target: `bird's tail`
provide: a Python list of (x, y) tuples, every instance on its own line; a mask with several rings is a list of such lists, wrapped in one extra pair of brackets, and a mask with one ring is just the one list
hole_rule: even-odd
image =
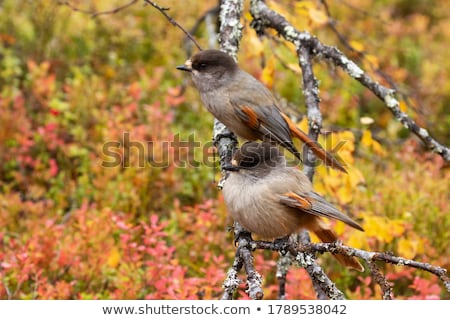
[[(327, 243), (334, 242), (338, 239), (337, 236), (324, 222), (320, 221), (317, 225), (317, 227), (312, 230), (319, 238), (322, 242)], [(364, 268), (356, 258), (352, 257), (342, 254), (332, 254), (337, 259), (339, 263), (350, 268), (363, 272)]]
[(322, 148), (318, 143), (313, 140), (305, 133), (296, 126), (289, 117), (282, 113), (283, 118), (284, 118), (288, 125), (292, 135), (297, 137), (311, 149), (314, 154), (328, 166), (346, 173), (348, 172), (346, 170), (333, 155)]

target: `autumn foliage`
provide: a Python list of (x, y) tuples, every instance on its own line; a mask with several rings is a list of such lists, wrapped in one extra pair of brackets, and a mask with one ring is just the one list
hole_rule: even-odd
[[(219, 172), (201, 161), (211, 152), (212, 116), (204, 109), (196, 93), (174, 67), (184, 62), (183, 35), (149, 7), (137, 4), (115, 14), (93, 18), (54, 1), (22, 1), (4, 0), (0, 11), (0, 299), (216, 299), (222, 294), (222, 284), (235, 253), (229, 219), (220, 193), (216, 189)], [(348, 164), (348, 175), (319, 166), (315, 179), (316, 190), (361, 223), (366, 233), (353, 230), (336, 222), (335, 229), (346, 245), (373, 251), (389, 251), (401, 256), (449, 268), (450, 213), (449, 194), (450, 173), (441, 157), (429, 152), (399, 124), (375, 97), (357, 83), (323, 62), (315, 65), (320, 84), (325, 132), (318, 142), (330, 149), (344, 141), (338, 155)], [(449, 52), (441, 47), (450, 41), (448, 7), (443, 1), (348, 1), (329, 4), (338, 28), (357, 52), (348, 50), (328, 26), (325, 8), (316, 1), (272, 1), (267, 3), (297, 25), (300, 30), (308, 29), (326, 43), (338, 46), (381, 82), (394, 81), (402, 94), (402, 108), (444, 144), (450, 143), (449, 86)], [(256, 35), (249, 25), (251, 18), (247, 13), (244, 18), (245, 29), (239, 56), (241, 65), (282, 96), (287, 112), (298, 117), (298, 125), (306, 130), (307, 126), (296, 57), (293, 48)], [(448, 295), (436, 277), (416, 270), (379, 264), (394, 285), (394, 297), (398, 299), (449, 299)], [(327, 254), (319, 259), (329, 276), (350, 299), (380, 299), (380, 290), (368, 273), (357, 273), (342, 268)], [(277, 298), (276, 253), (257, 251), (255, 255), (255, 267), (264, 277), (265, 298)], [(178, 21), (188, 27), (194, 24), (200, 13), (210, 9), (211, 2), (193, 1), (187, 7), (180, 1), (164, 1)], [(306, 271), (295, 267), (288, 273), (287, 296), (291, 299), (315, 299)], [(98, 11), (114, 8), (121, 1), (72, 1), (77, 7)], [(191, 152), (172, 148), (176, 137), (186, 140), (192, 133), (201, 146)], [(207, 32), (201, 27), (196, 36), (207, 47)], [(119, 165), (107, 166), (112, 153), (120, 160)], [(247, 298), (243, 284), (238, 298)], [(180, 158), (198, 161), (184, 165)], [(105, 145), (112, 142), (113, 147), (105, 152)], [(124, 140), (124, 133), (128, 134), (130, 144)]]

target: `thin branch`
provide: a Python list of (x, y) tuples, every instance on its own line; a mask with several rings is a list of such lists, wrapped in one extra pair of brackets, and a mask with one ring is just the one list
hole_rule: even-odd
[(195, 34), (199, 28), (200, 26), (207, 17), (213, 15), (218, 15), (220, 12), (220, 5), (218, 5), (208, 10), (199, 18), (197, 20), (193, 27), (191, 28), (189, 32), (192, 34)]
[[(221, 298), (221, 300), (232, 300), (234, 292), (235, 292), (241, 283), (242, 282), (238, 277), (238, 273), (242, 266), (238, 268), (238, 267), (233, 265), (233, 267), (228, 271), (227, 276), (223, 284), (224, 292)], [(235, 264), (237, 260), (239, 259), (235, 259)]]
[[(325, 272), (321, 266), (316, 263), (311, 267), (307, 267), (306, 269), (312, 281), (312, 283), (318, 299), (323, 300), (329, 299), (333, 297), (337, 300), (341, 300), (345, 299), (344, 294), (334, 285)], [(308, 231), (304, 230), (297, 234), (298, 243), (301, 245), (306, 245), (311, 243), (310, 235), (309, 235)], [(314, 255), (315, 260), (317, 255)]]
[(412, 119), (407, 114), (400, 110), (399, 102), (394, 96), (394, 90), (385, 87), (376, 82), (356, 64), (335, 47), (328, 46), (321, 43), (318, 39), (307, 32), (301, 32), (295, 29), (283, 16), (272, 10), (261, 0), (251, 0), (250, 10), (255, 22), (251, 25), (256, 29), (257, 33), (263, 33), (264, 28), (273, 28), (288, 41), (292, 42), (297, 48), (304, 46), (310, 48), (312, 54), (318, 57), (322, 57), (331, 61), (337, 66), (341, 67), (348, 75), (356, 80), (375, 94), (385, 105), (399, 122), (413, 133), (430, 149), (441, 156), (446, 162), (450, 161), (450, 149), (430, 136), (427, 130), (421, 127)]
[(392, 292), (392, 284), (388, 282), (384, 275), (382, 274), (375, 261), (369, 261), (368, 265), (371, 272), (372, 276), (375, 280), (380, 286), (382, 290), (382, 296), (383, 300), (391, 300), (393, 299)]
[[(218, 16), (220, 12), (220, 5), (218, 5), (208, 10), (199, 18), (197, 20), (193, 27), (189, 31), (190, 34), (195, 35), (203, 22), (205, 22), (205, 24), (208, 36), (208, 48), (214, 48), (217, 44), (217, 33), (214, 27), (216, 27), (212, 23), (212, 17)], [(187, 46), (187, 55), (191, 57), (191, 50), (190, 46)]]
[(240, 21), (241, 19), (243, 7), (243, 0), (234, 0), (232, 1), (222, 1), (221, 5), (220, 16), (220, 30), (219, 41), (221, 50), (229, 54), (234, 57), (236, 57), (238, 52), (240, 39), (242, 38), (242, 31), (243, 27)]
[(281, 255), (278, 260), (277, 263), (277, 268), (276, 275), (278, 282), (279, 286), (278, 297), (279, 300), (285, 300), (286, 298), (286, 291), (287, 275), (290, 267), (291, 267), (293, 260), (292, 256), (288, 253), (285, 255)]
[[(371, 260), (377, 261), (381, 261), (401, 266), (407, 266), (418, 269), (423, 270), (438, 276), (441, 281), (444, 285), (447, 291), (450, 292), (450, 279), (447, 274), (447, 270), (438, 266), (434, 266), (430, 264), (416, 261), (399, 257), (386, 253), (369, 253), (373, 255)], [(357, 250), (362, 252), (363, 254), (362, 250)]]
[(375, 261), (380, 261), (402, 266), (406, 266), (426, 271), (435, 275), (442, 281), (447, 291), (450, 292), (450, 279), (447, 274), (447, 270), (438, 266), (434, 266), (430, 264), (404, 258), (381, 252), (372, 252), (350, 247), (338, 242), (332, 243), (316, 243), (300, 247), (298, 251), (305, 252), (321, 253), (325, 252), (338, 253), (350, 256), (354, 256), (364, 260), (368, 263)]
[(251, 299), (260, 300), (264, 297), (264, 293), (262, 287), (262, 277), (256, 270), (254, 266), (254, 259), (251, 251), (248, 247), (240, 246), (238, 252), (243, 260), (244, 266), (247, 276), (247, 287), (246, 291)]
[(235, 222), (234, 229), (234, 233), (237, 244), (237, 248), (233, 265), (229, 271), (223, 285), (224, 289), (224, 293), (221, 300), (230, 300), (241, 281), (237, 279), (237, 275), (244, 266), (247, 276), (247, 293), (251, 299), (259, 300), (263, 298), (264, 294), (262, 288), (262, 277), (256, 270), (254, 266), (254, 260), (252, 254), (255, 242), (251, 237), (250, 233), (242, 228), (237, 222)]
[[(297, 48), (299, 60), (299, 64), (302, 70), (303, 92), (305, 99), (309, 129), (308, 135), (312, 140), (317, 141), (322, 127), (322, 115), (319, 106), (320, 99), (317, 79), (315, 78), (312, 65), (311, 54), (308, 47), (301, 46)], [(315, 170), (315, 164), (316, 158), (311, 149), (305, 144), (304, 149), (304, 172), (311, 182), (312, 182)]]
[[(381, 22), (379, 23), (386, 24), (389, 22), (379, 15), (376, 14), (372, 11), (369, 12), (351, 4), (346, 1), (340, 0), (336, 0), (351, 9), (366, 17), (371, 17), (375, 18)], [(323, 3), (327, 3), (326, 2), (322, 0), (321, 2)]]
[(94, 12), (92, 11), (79, 8), (73, 5), (68, 1), (58, 1), (59, 6), (60, 5), (64, 5), (68, 7), (74, 11), (82, 13), (91, 15), (92, 18), (95, 18), (101, 15), (105, 15), (114, 14), (127, 8), (133, 5), (139, 1), (137, 0), (133, 0), (123, 5), (110, 10)]
[[(291, 241), (285, 243), (262, 241), (253, 241), (253, 243), (247, 244), (253, 248), (276, 251), (281, 251), (286, 250), (295, 257), (297, 262), (304, 267), (309, 265), (314, 266), (314, 256), (319, 253), (322, 254), (326, 252), (334, 254), (338, 253), (349, 256), (354, 256), (366, 261), (376, 281), (381, 287), (383, 291), (383, 297), (387, 299), (392, 296), (391, 287), (374, 262), (379, 261), (396, 265), (414, 268), (428, 272), (438, 277), (448, 292), (450, 292), (450, 279), (447, 274), (447, 270), (438, 266), (434, 266), (430, 264), (392, 255), (388, 253), (380, 252), (372, 252), (354, 248), (344, 245), (340, 242), (326, 243), (309, 243), (297, 245)], [(325, 286), (326, 292), (330, 292), (326, 285), (331, 284), (327, 282)], [(319, 265), (317, 269), (321, 269)]]
[(166, 18), (173, 26), (177, 27), (195, 44), (197, 48), (201, 51), (202, 49), (201, 47), (193, 36), (183, 27), (174, 19), (165, 12), (171, 9), (167, 7), (162, 7), (160, 6), (156, 3), (152, 1), (148, 0), (144, 0), (144, 2), (150, 5), (155, 8), (163, 14)]
[[(58, 4), (66, 6), (70, 8), (74, 11), (83, 13), (91, 15), (92, 18), (95, 18), (101, 15), (105, 15), (114, 14), (127, 8), (133, 5), (139, 1), (137, 0), (133, 0), (123, 5), (110, 10), (102, 11), (93, 11), (79, 8), (75, 6), (68, 1), (58, 1)], [(171, 24), (179, 28), (196, 46), (200, 50), (202, 50), (201, 46), (198, 43), (194, 37), (183, 27), (174, 19), (165, 12), (171, 9), (167, 7), (162, 7), (153, 1), (148, 0), (144, 0), (145, 3), (155, 8), (162, 13)]]
[[(216, 119), (214, 119), (213, 134), (213, 142), (217, 149), (218, 154), (221, 168), (225, 165), (231, 163), (232, 157), (237, 147), (238, 143), (237, 137), (229, 130), (226, 126)], [(218, 188), (222, 189), (224, 183), (228, 175), (224, 170), (222, 179), (218, 182)]]

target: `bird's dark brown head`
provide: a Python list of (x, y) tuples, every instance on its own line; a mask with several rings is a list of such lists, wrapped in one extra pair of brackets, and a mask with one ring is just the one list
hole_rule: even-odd
[(238, 170), (240, 169), (253, 170), (262, 170), (267, 171), (285, 162), (284, 156), (279, 149), (275, 145), (265, 142), (260, 143), (252, 141), (253, 142), (247, 142), (242, 145), (240, 149), (236, 151), (233, 157), (232, 163), (232, 167)]
[(238, 69), (238, 66), (232, 57), (225, 53), (214, 49), (204, 50), (199, 52), (186, 61), (184, 65), (175, 67), (178, 69), (184, 71), (191, 72), (193, 81), (197, 88), (201, 91), (206, 91), (215, 89), (228, 83)]
[(186, 61), (184, 65), (180, 66), (177, 66), (177, 69), (185, 71), (191, 72), (195, 70), (201, 72), (216, 72), (222, 69), (226, 70), (233, 71), (237, 69), (237, 65), (233, 58), (227, 54), (219, 50), (211, 49), (209, 50), (204, 50), (199, 52)]

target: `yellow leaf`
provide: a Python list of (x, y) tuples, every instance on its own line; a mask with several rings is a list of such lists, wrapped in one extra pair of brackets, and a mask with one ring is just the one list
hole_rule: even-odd
[(348, 141), (354, 143), (355, 139), (353, 132), (349, 130), (345, 130), (347, 131), (342, 131), (338, 133), (338, 135), (340, 139)]
[(390, 230), (393, 236), (396, 237), (404, 234), (405, 230), (404, 224), (403, 220), (399, 219), (390, 220), (388, 219), (386, 217), (386, 220), (388, 220), (388, 224), (390, 225), (391, 229), (392, 230)]
[(337, 194), (338, 197), (340, 201), (340, 203), (345, 204), (346, 204), (350, 203), (353, 199), (353, 189), (348, 179), (345, 179), (344, 185), (343, 185), (338, 189)]
[(261, 80), (268, 88), (272, 88), (273, 87), (273, 83), (275, 70), (275, 58), (272, 54), (267, 61), (266, 65), (262, 71)]
[(307, 132), (308, 132), (308, 121), (306, 117), (302, 118), (302, 119), (298, 125), (298, 126), (302, 131)]
[(364, 185), (365, 183), (365, 179), (362, 173), (359, 169), (355, 168), (352, 168), (352, 170), (349, 170), (347, 175), (347, 179), (348, 179), (350, 184), (352, 187), (352, 189), (358, 186), (359, 185)]
[(327, 139), (325, 143), (320, 143), (325, 146), (327, 150), (334, 150), (341, 159), (344, 165), (350, 165), (354, 163), (353, 153), (355, 148), (354, 145), (354, 134), (350, 131), (341, 131), (343, 132), (334, 133), (327, 135), (326, 139)]
[(117, 267), (118, 263), (119, 264), (121, 256), (119, 251), (115, 246), (110, 252), (108, 257), (107, 264), (109, 266), (113, 268)]
[(338, 145), (342, 145), (342, 149), (340, 150), (347, 150), (351, 152), (355, 151), (354, 150), (354, 145), (355, 139), (354, 134), (350, 131), (342, 131), (337, 133), (333, 133), (332, 147), (333, 149)]
[(364, 222), (363, 226), (368, 237), (374, 237), (378, 239), (383, 241), (390, 242), (391, 239), (392, 241), (392, 237), (389, 237), (389, 233), (384, 232), (386, 231), (387, 225), (383, 220), (377, 217), (370, 216), (366, 216), (364, 220)]
[(407, 106), (405, 102), (406, 101), (401, 100), (399, 104), (399, 107), (401, 111), (406, 112), (407, 108)]
[(326, 24), (328, 22), (328, 18), (326, 14), (322, 11), (318, 10), (314, 8), (310, 8), (309, 11), (309, 16), (312, 21), (317, 24), (322, 25)]
[(251, 21), (253, 20), (253, 16), (251, 15), (250, 11), (246, 10), (244, 14), (244, 19), (247, 21)]
[(341, 187), (342, 183), (342, 181), (341, 176), (330, 172), (324, 179), (325, 182), (327, 186), (328, 187), (332, 190), (335, 190)]
[(423, 240), (416, 237), (407, 235), (409, 236), (404, 238), (399, 239), (397, 251), (398, 251), (399, 255), (408, 259), (412, 259), (418, 254), (423, 253), (424, 246), (423, 241)]
[(379, 67), (379, 61), (377, 56), (369, 54), (367, 54), (366, 56), (365, 54), (365, 58), (369, 63), (371, 68), (376, 69), (380, 68)]
[(352, 232), (350, 236), (346, 242), (347, 245), (351, 247), (363, 249), (368, 249), (367, 239), (367, 235), (363, 232)]
[(350, 41), (349, 43), (353, 49), (357, 50), (355, 51), (363, 52), (365, 49), (364, 44), (360, 42), (356, 41)]
[(397, 219), (391, 220), (384, 217), (371, 216), (369, 215), (365, 217), (363, 226), (368, 237), (373, 237), (381, 241), (381, 242), (388, 243), (392, 242), (395, 237), (399, 237), (404, 233), (405, 229), (402, 220)]
[(340, 221), (337, 221), (334, 226), (334, 228), (333, 228), (337, 235), (339, 236), (343, 235), (346, 230), (347, 230), (345, 225), (346, 224)]
[(298, 64), (294, 63), (288, 63), (287, 66), (290, 70), (297, 74), (300, 74), (301, 72), (301, 70)]
[(249, 42), (249, 46), (253, 49), (248, 51), (250, 57), (262, 57), (264, 54), (264, 43), (259, 39), (257, 35), (253, 32), (248, 34), (247, 39)]
[(373, 139), (372, 147), (373, 151), (378, 155), (383, 157), (386, 156), (387, 153), (378, 141), (374, 140)]
[(371, 131), (366, 129), (366, 130), (363, 131), (363, 134), (361, 140), (362, 145), (369, 147), (371, 147), (373, 141)]
[(283, 6), (279, 4), (275, 1), (271, 0), (272, 1), (268, 1), (268, 6), (273, 10), (281, 15), (285, 17), (289, 20), (291, 20), (292, 14)]
[(305, 17), (309, 15), (309, 10), (314, 8), (315, 5), (310, 1), (299, 1), (295, 3), (294, 11), (296, 16), (305, 16)]

